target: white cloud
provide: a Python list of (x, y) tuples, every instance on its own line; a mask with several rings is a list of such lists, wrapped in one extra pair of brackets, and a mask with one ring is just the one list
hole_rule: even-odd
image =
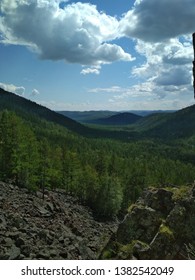
[(117, 86), (113, 86), (105, 88), (92, 88), (87, 91), (97, 95), (107, 93), (102, 100), (98, 99), (95, 101), (87, 101), (76, 103), (67, 103), (52, 101), (38, 101), (43, 105), (54, 110), (75, 110), (79, 111), (92, 110), (113, 110), (117, 111), (126, 110), (169, 110), (177, 110), (188, 106), (194, 104), (194, 101), (189, 86), (157, 86), (153, 81), (149, 81), (128, 87)]
[(120, 93), (124, 92), (124, 88), (123, 88), (119, 86), (110, 86), (112, 87), (104, 88), (93, 88), (88, 90), (88, 92), (95, 93), (102, 93), (100, 92), (105, 93)]
[(108, 100), (111, 102), (117, 102), (121, 100), (139, 98), (155, 96), (154, 92), (153, 94), (154, 87), (155, 89), (154, 83), (149, 82), (145, 82), (139, 84), (130, 86), (130, 87), (113, 86), (106, 88), (97, 88), (89, 89), (88, 92), (95, 93), (108, 93), (112, 95), (112, 97)]
[(40, 94), (38, 90), (37, 89), (33, 89), (31, 93), (31, 96), (36, 96)]
[(164, 40), (176, 37), (182, 35), (192, 33), (194, 32), (195, 20), (195, 0), (159, 0), (161, 1), (153, 0), (136, 0), (134, 6), (131, 10), (127, 12), (125, 16), (121, 19), (120, 26), (121, 31), (125, 36), (137, 38), (141, 39), (145, 41), (155, 42)]
[(18, 86), (11, 84), (0, 83), (0, 88), (1, 88), (9, 92), (11, 92), (21, 96), (23, 96), (25, 92), (25, 88), (22, 86)]
[(94, 74), (99, 75), (100, 73), (101, 66), (100, 68), (100, 66), (98, 67), (99, 66), (95, 67), (85, 68), (81, 71), (81, 74), (85, 75), (90, 74)]
[(1, 42), (12, 44), (26, 45), (38, 53), (42, 59), (59, 60), (64, 60), (69, 63), (77, 63), (85, 65), (98, 65), (120, 60), (129, 61), (133, 59), (131, 55), (127, 53), (119, 46), (111, 43), (110, 41), (118, 37), (118, 27), (119, 23), (117, 19), (97, 10), (96, 6), (91, 4), (78, 2), (64, 5), (63, 9), (58, 6), (61, 1), (51, 0), (15, 0), (11, 1), (7, 0), (2, 0), (1, 7), (2, 16), (0, 22), (0, 31), (5, 37)]
[(153, 89), (154, 97), (162, 99), (167, 98), (169, 95), (177, 97), (187, 93), (189, 100), (193, 90), (191, 85), (192, 75), (192, 70), (193, 50), (191, 42), (189, 40), (189, 36), (183, 37), (172, 39), (157, 43), (151, 43), (138, 40), (136, 46), (136, 51), (143, 56), (144, 56), (145, 60), (143, 64), (134, 67), (132, 71), (133, 77), (138, 79), (141, 83), (146, 82), (152, 83), (154, 87)]

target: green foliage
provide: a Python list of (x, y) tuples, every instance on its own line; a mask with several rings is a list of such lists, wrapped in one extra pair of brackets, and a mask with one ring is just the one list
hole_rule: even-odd
[(163, 224), (162, 223), (159, 229), (159, 231), (160, 233), (165, 235), (169, 237), (169, 238), (173, 238), (173, 231), (167, 226)]
[(105, 175), (101, 177), (100, 176), (98, 190), (96, 197), (95, 205), (98, 216), (105, 217), (111, 217), (117, 214), (121, 207), (122, 199), (123, 198), (122, 189), (119, 180), (116, 178), (109, 177), (108, 175)]
[[(195, 177), (195, 162), (192, 156), (195, 151), (193, 144), (193, 138), (186, 140), (167, 143), (150, 139), (139, 140), (130, 139), (126, 142), (117, 141), (112, 139), (96, 138), (85, 138), (71, 132), (62, 126), (49, 122), (34, 115), (26, 113), (19, 117), (16, 113), (5, 110), (0, 113), (0, 180), (11, 180), (20, 186), (24, 186), (33, 189), (40, 188), (44, 194), (45, 188), (57, 189), (55, 188), (64, 188), (66, 192), (76, 196), (83, 202), (92, 208), (95, 214), (99, 218), (111, 218), (128, 209), (129, 205), (135, 202), (141, 194), (144, 188), (154, 185), (166, 185), (166, 183), (177, 185), (182, 185), (193, 182)], [(181, 190), (175, 193), (175, 197), (185, 195)], [(107, 134), (112, 131), (106, 131)], [(192, 151), (190, 155), (188, 151)]]
[(36, 169), (38, 157), (37, 148), (37, 144), (35, 136), (33, 132), (26, 126), (22, 122), (15, 114), (4, 111), (1, 116), (0, 129), (0, 153), (1, 157), (0, 164), (0, 176), (3, 180), (8, 178), (14, 180), (17, 184), (22, 185), (29, 187), (35, 187), (37, 178), (36, 175)]

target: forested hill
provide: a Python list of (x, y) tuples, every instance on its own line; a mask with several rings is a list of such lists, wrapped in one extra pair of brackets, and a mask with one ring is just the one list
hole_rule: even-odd
[(13, 111), (18, 115), (25, 119), (29, 121), (36, 122), (37, 124), (38, 118), (43, 119), (50, 122), (60, 125), (66, 128), (71, 131), (83, 136), (91, 138), (111, 138), (123, 140), (127, 140), (131, 137), (136, 137), (137, 132), (125, 131), (111, 131), (103, 129), (97, 128), (90, 128), (66, 116), (51, 110), (43, 106), (10, 92), (8, 92), (0, 88), (0, 110), (8, 109), (8, 110)]
[(8, 109), (9, 110), (14, 111), (22, 117), (24, 118), (28, 118), (39, 117), (63, 126), (72, 131), (83, 135), (87, 135), (89, 133), (89, 129), (88, 128), (73, 120), (67, 117), (57, 113), (45, 107), (15, 94), (10, 92), (8, 92), (0, 88), (0, 110)]
[(142, 131), (146, 137), (157, 137), (163, 139), (171, 139), (171, 140), (179, 138), (186, 138), (191, 136), (195, 134), (195, 105), (191, 105), (193, 106), (190, 106), (180, 110), (173, 113), (154, 114), (143, 118), (135, 124), (137, 124), (137, 125), (136, 129)]
[(129, 112), (125, 112), (123, 113), (119, 113), (108, 117), (95, 119), (95, 120), (88, 121), (88, 123), (91, 123), (105, 125), (115, 125), (117, 126), (122, 125), (127, 125), (135, 123), (139, 120), (143, 118), (142, 116), (139, 116), (135, 114)]
[(59, 113), (72, 119), (82, 123), (87, 123), (93, 121), (97, 119), (108, 117), (117, 114), (117, 112), (115, 111), (101, 110), (99, 111), (92, 110), (88, 111), (56, 111)]

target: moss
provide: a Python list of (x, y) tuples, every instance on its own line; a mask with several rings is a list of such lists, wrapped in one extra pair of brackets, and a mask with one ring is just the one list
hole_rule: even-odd
[(111, 259), (112, 259), (113, 253), (113, 251), (111, 250), (105, 250), (102, 254), (101, 259), (107, 260), (108, 258), (108, 260)]
[(167, 226), (163, 224), (162, 223), (159, 229), (159, 232), (162, 234), (164, 234), (169, 237), (172, 238), (173, 238), (173, 234), (174, 235), (172, 230)]
[(103, 252), (100, 259), (108, 260), (111, 259), (124, 259), (122, 260), (131, 259), (132, 257), (133, 249), (135, 244), (136, 243), (132, 242), (128, 244), (124, 245), (118, 242), (114, 242), (110, 248), (108, 248), (105, 250)]
[(138, 252), (143, 252), (148, 250), (149, 249), (149, 245), (146, 243), (139, 240), (132, 240), (132, 242), (125, 245), (119, 244), (118, 243), (118, 248), (117, 259), (130, 260), (135, 255), (140, 253)]
[(131, 252), (134, 244), (133, 243), (132, 241), (131, 243), (124, 245), (121, 246), (120, 250), (124, 251), (125, 252)]
[(128, 209), (128, 213), (129, 213), (138, 205), (134, 203), (130, 205)]
[(108, 244), (104, 250), (102, 252), (100, 256), (100, 259), (104, 260), (115, 259), (117, 258), (117, 255), (119, 251), (119, 249), (121, 245), (121, 244), (115, 241), (112, 241), (112, 242)]
[(172, 189), (173, 191), (173, 195), (172, 199), (175, 201), (182, 200), (180, 199), (188, 198), (190, 194), (191, 188), (188, 186), (180, 186), (182, 187)]
[(148, 243), (146, 243), (142, 241), (138, 240), (134, 240), (133, 243), (135, 245), (140, 245), (143, 249), (147, 249), (149, 247)]

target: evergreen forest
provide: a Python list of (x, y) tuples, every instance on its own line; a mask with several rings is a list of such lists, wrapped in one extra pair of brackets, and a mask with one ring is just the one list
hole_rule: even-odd
[[(79, 132), (74, 129), (50, 118), (51, 111), (45, 108), (46, 115), (41, 117), (38, 113), (40, 106), (33, 104), (36, 108), (31, 111), (22, 104), (22, 98), (15, 96), (21, 106), (16, 108), (12, 103), (6, 101), (0, 93), (0, 147), (0, 180), (11, 182), (21, 187), (25, 187), (32, 191), (41, 190), (44, 198), (45, 189), (55, 190), (60, 188), (69, 194), (77, 197), (84, 204), (90, 207), (97, 219), (111, 219), (124, 215), (130, 205), (136, 201), (146, 187), (153, 186), (180, 186), (194, 183), (195, 176), (195, 134), (191, 128), (195, 123), (194, 114), (195, 110), (193, 106), (181, 112), (155, 116), (146, 117), (136, 124), (116, 128), (104, 127), (103, 129), (99, 126), (88, 127), (78, 124)], [(30, 108), (33, 102), (26, 101)], [(183, 116), (182, 122), (177, 121)]]

